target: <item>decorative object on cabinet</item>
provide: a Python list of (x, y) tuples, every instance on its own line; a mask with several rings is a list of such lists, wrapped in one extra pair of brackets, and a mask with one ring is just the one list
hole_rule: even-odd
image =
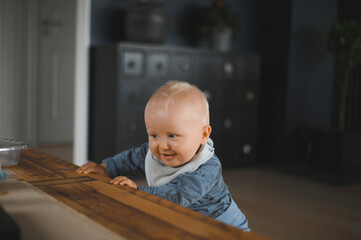
[(213, 51), (207, 51), (188, 48), (181, 48), (129, 43), (120, 43), (94, 47), (91, 52), (92, 56), (91, 67), (90, 120), (90, 160), (95, 161), (100, 161), (121, 151), (141, 144), (147, 141), (147, 135), (144, 122), (144, 110), (146, 102), (155, 90), (168, 80), (176, 80), (187, 81), (196, 85), (205, 93), (209, 102), (212, 131), (211, 136), (215, 144), (216, 153), (225, 167), (245, 165), (255, 163), (257, 150), (257, 138), (258, 89), (260, 68), (260, 61), (259, 56), (255, 54), (243, 55), (229, 54)]
[(211, 46), (212, 50), (222, 51), (226, 52), (230, 50), (232, 42), (234, 31), (238, 29), (239, 25), (237, 21), (237, 16), (235, 12), (231, 10), (227, 4), (223, 1), (219, 0), (215, 0), (210, 6), (205, 9), (201, 25), (201, 32), (209, 39)]
[(164, 4), (160, 3), (150, 2), (144, 0), (138, 2), (130, 7), (126, 12), (126, 39), (129, 41), (149, 43), (161, 43), (165, 41), (167, 35), (169, 18)]
[(233, 33), (231, 29), (227, 28), (223, 29), (213, 29), (211, 36), (211, 47), (213, 50), (226, 52), (230, 50), (232, 41), (232, 35)]
[(337, 102), (338, 123), (337, 126), (340, 131), (356, 130), (361, 130), (361, 127), (357, 114), (361, 111), (359, 106), (361, 93), (361, 77), (360, 73), (361, 63), (361, 19), (359, 20), (352, 20), (336, 21), (333, 26), (328, 35), (328, 50), (335, 55), (337, 64), (336, 67), (341, 73), (336, 80), (339, 81), (339, 90)]
[(359, 168), (361, 165), (361, 110), (360, 106), (361, 102), (361, 20), (344, 20), (335, 22), (328, 34), (328, 44), (327, 49), (335, 55), (334, 102), (334, 124), (333, 128), (320, 129), (320, 128), (302, 130), (303, 151), (307, 162), (317, 166), (339, 169), (342, 168), (346, 169)]

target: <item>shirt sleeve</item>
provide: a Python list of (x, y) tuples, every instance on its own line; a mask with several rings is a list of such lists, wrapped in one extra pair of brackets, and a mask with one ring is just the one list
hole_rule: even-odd
[(157, 196), (185, 207), (189, 206), (196, 202), (209, 192), (217, 182), (221, 175), (221, 168), (215, 164), (209, 164), (205, 163), (199, 167), (196, 171), (180, 175), (174, 179), (169, 183), (164, 185), (155, 187), (139, 186), (138, 189)]
[(145, 157), (149, 148), (148, 143), (144, 143), (139, 147), (126, 150), (112, 157), (107, 158), (102, 161), (106, 164), (107, 171), (112, 179), (118, 176), (129, 176), (127, 177), (134, 176), (140, 174), (144, 174), (145, 170)]

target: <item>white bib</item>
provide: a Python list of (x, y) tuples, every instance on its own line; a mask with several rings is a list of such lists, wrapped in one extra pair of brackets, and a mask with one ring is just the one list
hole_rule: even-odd
[(145, 164), (145, 173), (148, 185), (149, 186), (160, 186), (166, 184), (170, 182), (180, 174), (189, 173), (196, 171), (199, 167), (201, 165), (209, 159), (214, 155), (213, 141), (210, 139), (208, 139), (206, 144), (202, 147), (199, 153), (195, 156), (193, 160), (184, 165), (180, 167), (171, 167), (166, 165), (160, 160), (155, 157), (149, 149), (146, 155)]

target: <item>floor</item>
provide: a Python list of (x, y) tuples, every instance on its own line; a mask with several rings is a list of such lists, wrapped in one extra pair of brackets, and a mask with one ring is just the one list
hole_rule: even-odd
[(37, 146), (36, 148), (47, 153), (65, 160), (72, 162), (73, 158), (73, 145), (69, 143), (70, 144), (54, 145), (45, 145)]
[[(258, 167), (248, 167), (239, 169), (224, 169), (223, 175), (233, 197), (241, 209), (246, 215), (249, 221), (249, 225), (253, 232), (275, 240), (287, 240), (291, 239), (295, 240), (340, 239), (361, 239), (361, 181), (345, 182), (341, 184), (335, 184), (312, 177), (303, 176), (299, 174), (292, 174), (272, 168)], [(72, 145), (67, 146), (40, 146), (38, 148), (48, 153), (66, 160), (72, 161)], [(143, 179), (138, 184), (144, 183)]]

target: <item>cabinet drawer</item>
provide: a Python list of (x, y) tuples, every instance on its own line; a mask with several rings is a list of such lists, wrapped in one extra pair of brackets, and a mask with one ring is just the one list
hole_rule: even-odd
[(196, 68), (195, 64), (196, 64), (194, 56), (192, 54), (180, 53), (176, 53), (178, 52), (174, 53), (173, 52), (172, 58), (171, 77), (175, 80), (181, 80), (186, 81), (190, 79), (191, 78), (196, 78), (195, 75), (195, 68)]
[(149, 52), (147, 57), (148, 75), (151, 78), (160, 78), (164, 79), (168, 78), (170, 67), (170, 57), (168, 53), (166, 52)]
[(222, 135), (226, 136), (230, 136), (230, 137), (238, 134), (239, 130), (239, 124), (237, 121), (237, 117), (234, 111), (226, 112), (222, 112), (218, 111), (211, 112), (210, 120), (213, 131), (213, 135), (222, 136)]
[(143, 109), (138, 109), (138, 111), (129, 112), (125, 107), (122, 111), (122, 116), (118, 118), (117, 124), (116, 143), (116, 147), (117, 151), (120, 151), (139, 146), (141, 144), (147, 141), (147, 134), (144, 121), (144, 113)]
[(125, 78), (140, 78), (144, 77), (145, 73), (145, 52), (137, 50), (129, 49), (122, 49), (121, 52), (121, 59), (120, 63), (121, 65), (119, 69), (121, 73), (121, 76)]
[(233, 167), (238, 167), (247, 165), (254, 162), (256, 155), (256, 146), (254, 138), (245, 138), (238, 140), (236, 138), (229, 136), (214, 136), (213, 140), (215, 145), (215, 152), (216, 156), (221, 160), (222, 166), (226, 168)]
[(148, 95), (147, 86), (143, 84), (131, 83), (120, 83), (118, 86), (118, 96), (117, 100), (119, 105), (124, 106), (128, 108), (142, 107), (144, 109), (145, 104), (149, 97)]
[(238, 62), (236, 58), (221, 58), (219, 63), (218, 70), (221, 74), (223, 80), (237, 80), (238, 78), (238, 70), (239, 72), (238, 65), (239, 67)]
[(213, 54), (204, 54), (199, 56), (198, 60), (199, 70), (198, 68), (199, 74), (198, 73), (199, 79), (207, 80), (210, 79), (214, 79), (219, 80), (220, 75), (218, 59), (217, 55)]
[(249, 138), (243, 138), (238, 141), (235, 142), (236, 148), (241, 150), (239, 152), (240, 154), (239, 159), (236, 160), (240, 162), (235, 162), (234, 166), (235, 165), (243, 165), (253, 163), (256, 157), (256, 146), (255, 137), (250, 136)]
[(208, 101), (210, 109), (215, 111), (217, 109), (225, 107), (222, 99), (223, 95), (223, 85), (218, 82), (220, 81), (210, 79), (206, 81), (203, 80), (197, 83), (195, 83), (200, 90), (204, 93)]
[(257, 89), (258, 82), (254, 81), (244, 81), (243, 83), (242, 81), (239, 87), (239, 92), (237, 101), (237, 105), (239, 105), (241, 109), (245, 108), (252, 109), (257, 107), (258, 97), (258, 87)]

